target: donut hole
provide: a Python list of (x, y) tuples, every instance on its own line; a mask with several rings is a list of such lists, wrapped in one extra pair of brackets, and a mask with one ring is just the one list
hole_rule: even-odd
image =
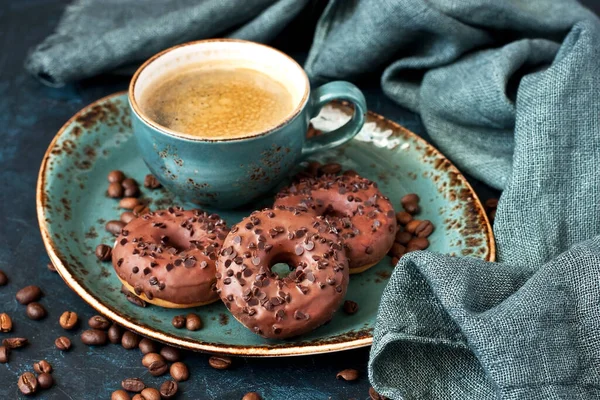
[(278, 262), (276, 263), (270, 267), (271, 271), (277, 275), (281, 279), (282, 279), (288, 276), (295, 268), (289, 264), (285, 262)]
[(327, 217), (332, 218), (340, 218), (347, 217), (349, 213), (342, 211), (341, 210), (341, 209), (336, 208), (332, 205), (330, 203), (321, 215), (327, 218)]

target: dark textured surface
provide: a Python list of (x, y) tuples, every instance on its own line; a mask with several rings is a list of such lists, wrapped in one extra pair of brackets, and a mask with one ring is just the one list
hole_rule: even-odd
[[(0, 147), (0, 219), (0, 266), (10, 277), (10, 284), (0, 288), (0, 312), (10, 313), (14, 322), (13, 335), (28, 337), (31, 343), (27, 348), (14, 351), (9, 364), (0, 364), (0, 399), (19, 398), (17, 379), (21, 373), (33, 370), (32, 363), (44, 358), (53, 365), (56, 385), (35, 397), (41, 399), (107, 399), (123, 378), (139, 376), (156, 388), (165, 378), (152, 378), (141, 365), (139, 350), (128, 351), (114, 344), (103, 348), (90, 348), (80, 343), (78, 336), (82, 328), (65, 335), (73, 339), (73, 349), (65, 354), (57, 351), (53, 345), (55, 338), (66, 333), (57, 325), (60, 314), (66, 310), (76, 311), (85, 322), (94, 312), (63, 283), (59, 276), (46, 270), (47, 257), (39, 235), (35, 210), (35, 187), (39, 165), (45, 150), (55, 133), (70, 116), (90, 102), (113, 92), (126, 89), (128, 77), (109, 76), (99, 77), (60, 89), (47, 88), (27, 76), (22, 66), (27, 49), (40, 41), (51, 32), (61, 14), (65, 1), (55, 0), (1, 0), (0, 5), (0, 127), (4, 141)], [(207, 365), (208, 356), (203, 354), (186, 354), (185, 360), (190, 367), (191, 379), (180, 385), (182, 392), (179, 399), (239, 399), (246, 391), (257, 391), (269, 399), (367, 399), (369, 385), (366, 375), (367, 349), (320, 356), (272, 359), (236, 359), (233, 368), (227, 371), (216, 371)], [(377, 79), (358, 83), (366, 92), (370, 109), (401, 123), (415, 132), (423, 134), (418, 118), (402, 110), (382, 96)], [(13, 300), (17, 289), (32, 283), (40, 285), (46, 294), (41, 302), (48, 310), (48, 317), (41, 321), (31, 321), (25, 317), (25, 307)], [(343, 368), (357, 368), (362, 374), (357, 382), (347, 383), (335, 380), (335, 374)], [(307, 47), (310, 36), (306, 36), (306, 43), (290, 45), (289, 40), (279, 39), (282, 49), (295, 52)], [(496, 193), (476, 184), (483, 198)], [(600, 8), (593, 0), (588, 0), (591, 6)], [(2, 333), (0, 339), (11, 335)]]

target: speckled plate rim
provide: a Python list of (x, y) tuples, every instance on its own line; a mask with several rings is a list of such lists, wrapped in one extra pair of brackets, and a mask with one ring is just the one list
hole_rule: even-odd
[[(48, 171), (47, 167), (51, 151), (61, 136), (76, 120), (80, 116), (99, 104), (116, 97), (124, 95), (127, 91), (122, 91), (103, 97), (84, 107), (69, 119), (59, 130), (49, 145), (43, 158), (39, 172), (36, 189), (36, 207), (41, 236), (49, 256), (57, 271), (66, 284), (94, 309), (124, 327), (139, 334), (171, 345), (190, 350), (221, 354), (251, 357), (297, 356), (334, 352), (364, 347), (371, 345), (373, 340), (372, 333), (363, 333), (345, 341), (330, 343), (296, 345), (292, 343), (275, 346), (237, 346), (217, 345), (179, 337), (160, 332), (147, 325), (140, 324), (119, 311), (108, 306), (85, 289), (70, 272), (65, 258), (58, 249), (50, 235), (46, 220), (44, 187), (46, 186)], [(475, 205), (475, 211), (480, 219), (485, 221), (484, 227), (486, 240), (486, 246), (489, 250), (485, 261), (495, 261), (496, 248), (492, 228), (482, 205), (476, 193), (463, 175), (443, 154), (421, 137), (392, 121), (376, 113), (368, 112), (367, 119), (385, 121), (387, 125), (416, 141), (425, 148), (425, 152), (439, 160), (444, 166), (448, 173), (454, 173), (456, 178), (469, 191)]]

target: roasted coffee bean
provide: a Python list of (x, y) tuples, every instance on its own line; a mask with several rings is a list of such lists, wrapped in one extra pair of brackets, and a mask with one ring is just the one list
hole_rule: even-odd
[(485, 207), (489, 210), (496, 209), (498, 205), (498, 199), (494, 198), (490, 198), (485, 201)]
[(170, 362), (176, 362), (180, 360), (181, 356), (180, 351), (176, 348), (169, 346), (165, 346), (160, 350), (160, 355), (164, 357), (164, 359)]
[(0, 346), (0, 363), (6, 363), (9, 361), (10, 349), (9, 347), (4, 346)]
[(172, 324), (175, 328), (179, 329), (183, 328), (186, 324), (186, 320), (185, 316), (181, 315), (179, 315), (172, 318)]
[(144, 398), (141, 394), (137, 394), (133, 396), (132, 400), (145, 400)]
[(51, 373), (53, 369), (52, 368), (51, 364), (49, 363), (45, 360), (40, 361), (33, 364), (34, 371), (39, 374), (44, 373)]
[(111, 232), (114, 236), (118, 236), (121, 232), (121, 231), (126, 224), (124, 222), (115, 220), (111, 220), (106, 223), (105, 227), (106, 231)]
[(414, 234), (417, 228), (423, 221), (419, 220), (413, 219), (405, 226), (405, 231), (409, 233)]
[(159, 391), (157, 389), (153, 388), (144, 388), (140, 394), (140, 395), (143, 399), (144, 400), (161, 400), (161, 396)]
[(137, 181), (132, 178), (126, 178), (128, 179), (124, 179), (121, 183), (124, 188), (134, 187), (138, 187), (139, 186), (137, 182)]
[(346, 381), (353, 381), (357, 379), (359, 375), (358, 371), (354, 369), (345, 369), (337, 373), (336, 378), (338, 379), (342, 379)]
[(167, 363), (163, 360), (159, 359), (150, 364), (147, 368), (151, 375), (155, 376), (160, 376), (166, 373), (169, 368)]
[(8, 278), (6, 274), (1, 270), (0, 271), (0, 286), (4, 286), (7, 285), (8, 281)]
[(122, 339), (123, 332), (122, 328), (118, 325), (114, 323), (113, 323), (109, 329), (107, 334), (109, 341), (113, 344), (117, 344), (121, 342), (121, 337)]
[(93, 329), (106, 330), (111, 326), (111, 321), (107, 318), (103, 316), (99, 315), (93, 315), (88, 321), (88, 323), (89, 327)]
[(142, 354), (155, 353), (159, 351), (157, 343), (147, 338), (142, 338), (144, 339), (141, 339), (138, 346)]
[(349, 176), (353, 177), (354, 176), (358, 176), (358, 173), (354, 170), (347, 170), (342, 174), (345, 176)]
[(15, 337), (11, 338), (7, 338), (2, 340), (2, 344), (6, 347), (12, 349), (22, 348), (28, 344), (28, 339), (20, 337)]
[(125, 197), (119, 201), (119, 207), (124, 209), (133, 210), (136, 206), (140, 205), (140, 201), (138, 198), (134, 197)]
[(420, 202), (419, 196), (413, 193), (412, 194), (408, 194), (403, 197), (402, 196), (401, 203), (402, 205), (406, 212), (407, 212), (414, 215), (414, 214), (418, 213), (420, 209), (419, 206), (419, 200)]
[(429, 241), (425, 238), (414, 238), (407, 244), (406, 249), (406, 251), (409, 252), (417, 250), (422, 250), (426, 249), (429, 245)]
[(143, 307), (141, 308), (147, 307), (147, 303), (143, 300), (136, 296), (130, 293), (124, 293), (124, 295), (129, 302), (139, 307)]
[(310, 176), (314, 177), (318, 176), (319, 172), (319, 168), (321, 167), (321, 163), (317, 161), (310, 161), (307, 166), (306, 171)]
[(161, 187), (162, 185), (161, 184), (155, 176), (151, 174), (149, 174), (145, 176), (144, 183), (144, 187), (151, 189), (156, 189)]
[(143, 356), (142, 361), (142, 365), (147, 368), (153, 363), (156, 361), (161, 361), (165, 362), (165, 360), (162, 355), (161, 355), (157, 353), (148, 353)]
[(371, 400), (388, 400), (387, 397), (384, 396), (377, 393), (373, 387), (370, 387), (369, 390), (369, 395)]
[(186, 317), (186, 329), (192, 331), (196, 331), (202, 328), (203, 324), (201, 319), (197, 314), (193, 313), (189, 313)]
[(113, 249), (109, 246), (104, 244), (101, 244), (97, 246), (95, 250), (95, 254), (98, 260), (103, 261), (107, 261), (111, 260), (112, 250)]
[(61, 336), (55, 340), (55, 345), (59, 350), (64, 351), (68, 351), (71, 347), (71, 341), (68, 337)]
[(131, 211), (125, 211), (127, 212), (123, 212), (120, 217), (120, 220), (126, 224), (127, 224), (137, 218)]
[(55, 267), (52, 263), (53, 262), (49, 262), (48, 264), (47, 262), (47, 269), (52, 272), (57, 272), (56, 268)]
[(106, 345), (107, 341), (107, 332), (102, 330), (94, 329), (90, 329), (81, 333), (81, 342), (89, 346), (101, 346)]
[(108, 179), (109, 183), (122, 183), (125, 179), (125, 175), (122, 171), (118, 170), (113, 170), (115, 171), (111, 171), (108, 175)]
[(138, 186), (130, 186), (125, 188), (123, 193), (125, 197), (136, 197), (140, 195), (140, 191)]
[(403, 245), (399, 243), (395, 242), (393, 245), (391, 250), (390, 250), (392, 255), (397, 258), (401, 258), (406, 252), (406, 247)]
[(170, 380), (162, 383), (159, 390), (161, 395), (163, 399), (168, 400), (174, 398), (177, 393), (178, 389), (178, 384), (174, 381)]
[(18, 387), (21, 392), (26, 395), (34, 394), (38, 389), (38, 383), (36, 378), (34, 374), (30, 372), (26, 372), (20, 376), (18, 382)]
[(331, 175), (329, 174), (337, 174), (342, 170), (342, 166), (340, 164), (336, 163), (329, 163), (320, 167), (319, 171), (320, 171), (321, 174)]
[(256, 392), (248, 392), (243, 396), (242, 400), (262, 400), (262, 397)]
[(399, 224), (404, 225), (405, 225), (410, 222), (413, 218), (411, 214), (407, 212), (404, 211), (396, 213), (396, 219)]
[(54, 383), (52, 376), (48, 373), (42, 373), (37, 376), (37, 380), (40, 388), (43, 389), (48, 389), (52, 387)]
[(30, 319), (35, 320), (40, 320), (46, 317), (47, 313), (44, 307), (39, 303), (35, 302), (32, 302), (27, 305), (26, 310), (26, 314)]
[(142, 391), (146, 386), (142, 380), (138, 378), (127, 378), (127, 379), (122, 380), (121, 385), (123, 389), (128, 391), (137, 393)]
[(108, 184), (108, 188), (106, 193), (108, 197), (113, 198), (122, 198), (124, 194), (125, 190), (121, 185), (122, 184), (115, 182)]
[(134, 216), (139, 217), (150, 212), (150, 209), (145, 205), (141, 204), (133, 208), (132, 213), (133, 211)]
[(120, 389), (115, 391), (111, 394), (111, 400), (131, 400), (131, 399), (130, 395), (124, 390)]
[(171, 365), (170, 370), (170, 374), (174, 380), (178, 382), (185, 381), (190, 378), (189, 377), (189, 372), (188, 368), (184, 363), (180, 362), (176, 362)]
[(12, 320), (8, 314), (4, 313), (3, 313), (1, 314), (0, 315), (0, 332), (5, 332), (3, 333), (10, 332), (12, 329), (13, 325)]
[(408, 232), (404, 231), (400, 231), (396, 234), (395, 239), (395, 241), (403, 245), (406, 245), (412, 238), (412, 234)]
[(136, 334), (130, 331), (125, 331), (122, 336), (121, 343), (122, 347), (128, 350), (137, 348), (140, 342), (140, 337)]
[(69, 311), (65, 311), (61, 316), (59, 320), (59, 323), (62, 328), (68, 330), (74, 329), (77, 326), (78, 322), (78, 315), (74, 312)]
[(42, 297), (42, 292), (39, 287), (34, 285), (30, 285), (23, 288), (19, 290), (16, 294), (16, 298), (19, 303), (26, 305), (32, 302), (37, 301)]
[(428, 237), (433, 232), (434, 228), (433, 224), (428, 220), (423, 220), (415, 229), (414, 233), (417, 237), (421, 238), (424, 237)]
[(351, 315), (355, 314), (358, 311), (359, 307), (357, 303), (353, 301), (349, 300), (346, 300), (343, 305), (343, 309), (346, 314)]
[(209, 365), (214, 368), (217, 369), (222, 370), (227, 369), (231, 366), (232, 362), (232, 358), (225, 356), (211, 356), (209, 359)]

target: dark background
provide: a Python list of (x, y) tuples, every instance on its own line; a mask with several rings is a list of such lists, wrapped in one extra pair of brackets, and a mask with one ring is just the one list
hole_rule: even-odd
[[(109, 75), (97, 77), (58, 89), (45, 87), (26, 74), (22, 66), (27, 51), (52, 32), (67, 2), (63, 0), (0, 0), (0, 172), (0, 269), (9, 274), (10, 284), (0, 288), (0, 311), (13, 316), (14, 326), (12, 334), (0, 334), (0, 339), (11, 335), (28, 337), (31, 343), (27, 348), (13, 351), (8, 364), (0, 364), (0, 399), (21, 398), (16, 384), (19, 375), (32, 369), (33, 362), (46, 358), (53, 366), (56, 385), (51, 389), (37, 394), (36, 399), (109, 399), (111, 392), (119, 388), (121, 380), (128, 377), (139, 377), (155, 388), (169, 376), (153, 378), (141, 364), (141, 353), (137, 350), (127, 351), (117, 344), (95, 349), (81, 344), (78, 337), (81, 328), (69, 334), (59, 327), (58, 318), (64, 310), (76, 311), (84, 322), (96, 313), (63, 283), (58, 275), (47, 270), (48, 259), (39, 234), (35, 209), (35, 189), (38, 170), (44, 152), (58, 129), (77, 111), (96, 99), (127, 88), (129, 77)], [(368, 348), (331, 354), (288, 358), (256, 359), (235, 358), (233, 369), (218, 372), (207, 365), (208, 355), (187, 352), (184, 360), (190, 368), (191, 376), (189, 381), (181, 383), (179, 399), (240, 399), (247, 391), (258, 391), (266, 399), (308, 400), (313, 399), (367, 399), (369, 385), (367, 372)], [(370, 109), (402, 124), (427, 139), (418, 117), (402, 109), (383, 96), (379, 88), (379, 76), (375, 74), (356, 83), (365, 91)], [(310, 44), (315, 20), (322, 7), (323, 1), (308, 8), (273, 44), (302, 61)], [(46, 294), (41, 302), (50, 313), (45, 320), (37, 322), (25, 318), (25, 307), (16, 302), (14, 295), (17, 290), (29, 284), (38, 284)], [(357, 368), (362, 375), (355, 383), (335, 380), (336, 372), (346, 368)], [(61, 335), (72, 337), (74, 348), (63, 354), (54, 348), (54, 340)], [(483, 199), (499, 194), (470, 179)], [(600, 0), (584, 0), (584, 4), (599, 12)]]

